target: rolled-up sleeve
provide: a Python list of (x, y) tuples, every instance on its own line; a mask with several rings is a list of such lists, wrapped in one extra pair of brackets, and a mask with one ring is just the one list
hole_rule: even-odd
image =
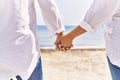
[(43, 17), (46, 24), (51, 33), (54, 34), (61, 32), (65, 30), (61, 17), (60, 13), (54, 1), (55, 0), (38, 0), (38, 2), (40, 6)]
[(120, 0), (94, 0), (90, 8), (87, 12), (82, 22), (80, 22), (80, 26), (86, 30), (86, 31), (90, 32), (94, 32), (97, 27), (102, 25), (106, 23), (105, 22), (109, 19), (112, 18), (112, 17), (116, 11), (117, 10), (118, 10), (120, 4)]

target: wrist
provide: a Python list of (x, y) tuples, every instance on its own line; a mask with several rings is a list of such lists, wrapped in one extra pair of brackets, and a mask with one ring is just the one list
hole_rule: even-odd
[(66, 36), (71, 40), (72, 40), (76, 37), (71, 33), (68, 33)]
[(55, 34), (58, 36), (63, 36), (64, 33), (62, 32), (58, 33)]
[(64, 33), (62, 32), (58, 33), (56, 33), (57, 37), (59, 37), (63, 36)]

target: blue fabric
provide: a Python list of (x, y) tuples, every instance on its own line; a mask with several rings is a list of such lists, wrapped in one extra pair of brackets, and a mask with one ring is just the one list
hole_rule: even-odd
[(38, 62), (36, 67), (28, 80), (43, 80), (42, 65), (41, 58), (40, 58)]
[(107, 56), (108, 63), (110, 70), (112, 78), (112, 80), (120, 80), (120, 67), (117, 66), (112, 64)]
[[(41, 61), (41, 57), (38, 61), (38, 62), (33, 72), (28, 80), (43, 80), (42, 65)], [(22, 80), (20, 76), (16, 76), (17, 80)]]
[(22, 80), (22, 78), (18, 75), (17, 77), (16, 75), (17, 80)]

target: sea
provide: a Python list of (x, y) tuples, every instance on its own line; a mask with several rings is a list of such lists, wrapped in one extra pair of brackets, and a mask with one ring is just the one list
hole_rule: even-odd
[[(105, 29), (101, 28), (99, 29), (94, 33), (90, 33), (88, 32), (84, 34), (83, 34), (80, 36), (79, 36), (73, 40), (73, 46), (74, 44), (73, 48), (77, 49), (75, 48), (104, 48), (105, 47), (104, 34), (104, 30)], [(51, 34), (49, 30), (47, 29), (46, 25), (38, 25), (37, 28), (38, 39), (40, 48), (46, 49), (50, 48), (49, 49), (55, 48), (54, 41), (55, 43), (56, 36), (51, 36)], [(75, 26), (73, 25), (65, 25), (65, 34), (66, 34), (75, 28)]]

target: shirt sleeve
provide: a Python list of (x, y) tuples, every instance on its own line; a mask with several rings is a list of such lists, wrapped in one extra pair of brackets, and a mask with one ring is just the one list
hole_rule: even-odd
[(55, 0), (38, 0), (38, 2), (40, 6), (43, 17), (46, 24), (48, 28), (53, 35), (57, 33), (61, 32), (65, 30), (61, 17), (60, 13), (54, 1)]
[(112, 17), (114, 14), (118, 9), (120, 4), (120, 0), (94, 0), (90, 8), (87, 12), (83, 20), (80, 24), (80, 26), (89, 32), (94, 32), (97, 27), (102, 25), (106, 23), (105, 22), (109, 19), (112, 18)]

